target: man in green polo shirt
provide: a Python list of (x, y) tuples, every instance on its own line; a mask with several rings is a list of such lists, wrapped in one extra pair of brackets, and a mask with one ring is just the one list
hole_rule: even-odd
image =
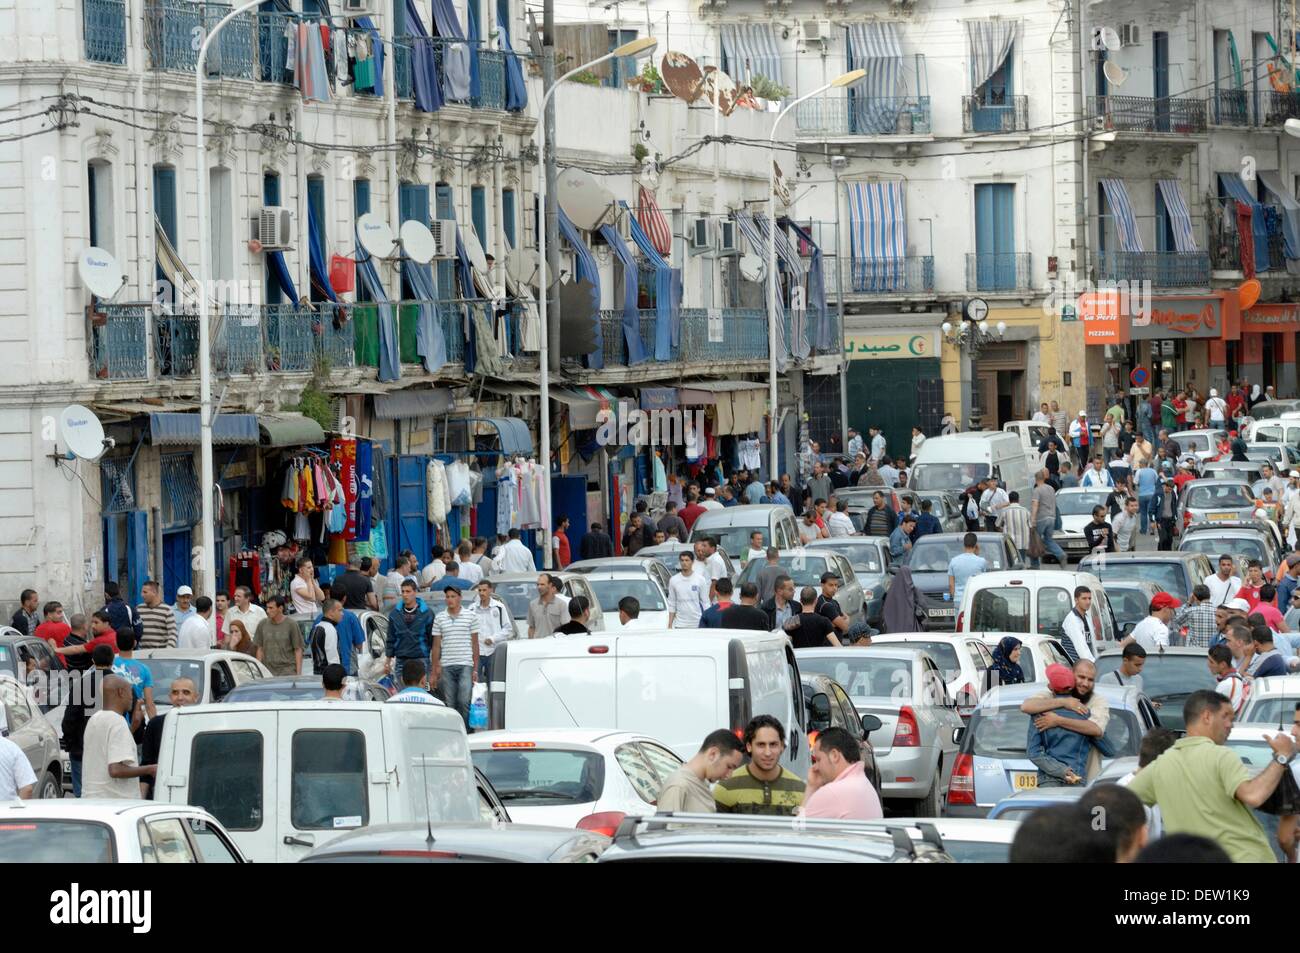
[(785, 731), (780, 721), (771, 715), (760, 715), (751, 719), (744, 732), (743, 741), (751, 760), (715, 785), (713, 793), (717, 812), (728, 813), (793, 816), (803, 801), (805, 781), (781, 765), (780, 760), (785, 749)]
[(1283, 733), (1266, 738), (1275, 755), (1266, 768), (1253, 778), (1241, 758), (1225, 745), (1235, 716), (1230, 700), (1214, 691), (1201, 690), (1191, 693), (1184, 706), (1186, 735), (1135, 776), (1128, 786), (1147, 805), (1159, 804), (1165, 834), (1190, 833), (1217, 841), (1234, 862), (1275, 863), (1275, 857), (1261, 826), (1251, 812), (1269, 798), (1298, 751), (1294, 740)]

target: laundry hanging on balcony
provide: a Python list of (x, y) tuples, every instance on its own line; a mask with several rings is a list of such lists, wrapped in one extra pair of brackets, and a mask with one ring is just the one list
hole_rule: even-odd
[(627, 352), (627, 366), (643, 363), (647, 358), (640, 331), (640, 316), (638, 305), (639, 265), (615, 227), (611, 225), (602, 225), (600, 231), (613, 254), (622, 263), (624, 284), (622, 329)]
[(638, 205), (636, 215), (642, 229), (648, 235), (655, 250), (661, 255), (670, 255), (672, 248), (672, 232), (666, 218), (660, 209), (653, 193), (642, 184), (638, 188)]
[(1199, 251), (1195, 238), (1190, 212), (1177, 180), (1165, 179), (1157, 182), (1166, 212), (1170, 219), (1176, 251), (1180, 253), (1194, 253)]
[(326, 300), (338, 304), (340, 301), (330, 282), (324, 248), (323, 223), (317, 221), (313, 202), (308, 202), (309, 236), (309, 269), (312, 290)]
[(1300, 274), (1300, 204), (1285, 187), (1278, 172), (1274, 171), (1258, 172), (1259, 182), (1282, 204), (1282, 223), (1287, 273), (1294, 275)]
[(287, 43), (286, 61), (293, 63), (293, 84), (298, 87), (305, 102), (330, 102), (330, 79), (326, 64), (326, 58), (322, 32), (327, 26), (302, 21), (288, 24), (285, 32)]
[(409, 59), (411, 78), (411, 91), (416, 109), (423, 112), (433, 112), (439, 110), (443, 104), (443, 99), (436, 61), (435, 49), (421, 18), (415, 0), (406, 0), (405, 8), (406, 16), (407, 41), (410, 45)]
[[(674, 349), (680, 345), (680, 305), (682, 298), (682, 281), (681, 270), (672, 268), (662, 256), (640, 221), (634, 216), (628, 219), (632, 238), (642, 257), (655, 270), (655, 308), (656, 312), (654, 360), (664, 362), (672, 360)], [(619, 202), (626, 213), (629, 207), (626, 202)]]
[(382, 95), (384, 87), (383, 72), (385, 50), (381, 35), (371, 17), (359, 17), (356, 21), (359, 27), (365, 31), (364, 35), (352, 33), (347, 34), (352, 55), (351, 73), (353, 78), (354, 90), (360, 92), (372, 92), (376, 95)]
[(467, 36), (459, 21), (458, 14), (451, 0), (432, 0), (433, 29), (436, 35), (445, 40), (458, 40), (462, 42), (449, 44), (444, 48), (443, 61), (444, 94), (447, 100), (461, 101), (480, 98), (478, 51), (475, 45), (466, 43)]
[[(807, 308), (805, 282), (806, 275), (804, 263), (783, 229), (777, 228), (775, 232), (775, 245), (778, 261), (788, 275), (787, 290), (790, 303), (790, 344), (791, 354), (798, 359), (805, 359), (810, 353), (807, 331)], [(769, 239), (769, 222), (766, 216), (760, 213), (753, 213), (753, 219), (760, 231), (765, 244)]]
[(374, 264), (369, 255), (364, 252), (358, 235), (356, 235), (358, 281), (367, 292), (370, 302), (376, 306), (379, 342), (378, 381), (400, 380), (400, 355), (393, 311)]
[[(1220, 185), (1227, 196), (1246, 207), (1249, 211), (1250, 225), (1248, 232), (1254, 245), (1252, 258), (1255, 271), (1267, 271), (1270, 266), (1267, 225), (1262, 207), (1249, 192), (1236, 173), (1226, 173), (1220, 172), (1219, 177)], [(1231, 215), (1235, 218), (1240, 217), (1229, 205), (1224, 212), (1225, 217)], [(1245, 241), (1241, 244), (1244, 252)], [(1246, 265), (1243, 261), (1243, 272)]]
[(1127, 253), (1140, 253), (1144, 251), (1143, 244), (1127, 189), (1123, 179), (1104, 178), (1100, 180), (1112, 218), (1120, 251)]
[(813, 240), (810, 232), (787, 217), (778, 220), (782, 228), (789, 227), (799, 240), (807, 244), (811, 251), (808, 261), (805, 293), (807, 309), (811, 317), (809, 329), (812, 346), (817, 352), (826, 351), (832, 346), (833, 334), (828, 309), (824, 275), (824, 259), (822, 251)]
[[(765, 272), (763, 280), (763, 296), (768, 316), (768, 322), (775, 322), (776, 338), (776, 361), (778, 370), (784, 370), (788, 364), (791, 350), (787, 335), (785, 315), (785, 306), (780, 293), (776, 295), (771, 308), (766, 303), (771, 299), (769, 279)], [(768, 260), (766, 243), (763, 232), (755, 221), (754, 216), (746, 210), (732, 210), (731, 217), (745, 238), (752, 253), (761, 257), (766, 264)]]
[(599, 312), (601, 300), (599, 268), (594, 256), (569, 218), (562, 208), (557, 208), (557, 215), (561, 236), (573, 246), (575, 261), (575, 272), (573, 277), (575, 281), (587, 280), (592, 284), (592, 319), (595, 330), (593, 351), (585, 356), (586, 366), (591, 369), (603, 369), (603, 338), (599, 317)]
[(864, 79), (847, 93), (850, 107), (851, 131), (861, 134), (891, 134), (896, 131), (902, 85), (902, 69), (903, 57), (897, 24), (892, 22), (848, 24), (848, 66), (850, 70), (862, 69), (866, 71)]
[(519, 56), (513, 49), (509, 25), (510, 21), (510, 13), (509, 0), (498, 0), (496, 22), (500, 32), (499, 43), (501, 50), (505, 52), (506, 77), (506, 110), (518, 112), (525, 109), (527, 105), (527, 89)]
[(282, 292), (291, 302), (295, 308), (300, 307), (300, 300), (296, 288), (281, 251), (267, 252), (267, 263), (271, 273)]
[(845, 182), (848, 205), (852, 289), (856, 292), (889, 292), (909, 290), (906, 266), (907, 232), (905, 205), (905, 184), (901, 181)]
[(437, 373), (447, 361), (446, 340), (441, 328), (438, 310), (438, 294), (435, 276), (431, 264), (406, 261), (404, 265), (404, 274), (416, 298), (415, 306), (418, 310), (416, 329), (416, 347), (424, 368), (429, 373)]
[(731, 78), (739, 84), (751, 84), (756, 76), (762, 76), (779, 85), (782, 78), (781, 54), (772, 23), (766, 22), (724, 24), (720, 25), (720, 40), (724, 59), (723, 68)]

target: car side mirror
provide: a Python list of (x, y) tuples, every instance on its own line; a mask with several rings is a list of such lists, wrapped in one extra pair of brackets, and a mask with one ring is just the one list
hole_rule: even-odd
[(810, 718), (809, 731), (823, 731), (831, 726), (831, 710), (829, 697), (824, 693), (816, 693), (808, 702)]
[(955, 745), (961, 745), (963, 741), (967, 728), (963, 726), (961, 727), (957, 727), (952, 730), (952, 740)]
[(1124, 638), (1130, 635), (1136, 627), (1137, 623), (1132, 621), (1124, 624), (1120, 630), (1120, 639)]
[(862, 731), (864, 739), (871, 733), (878, 730), (882, 727), (882, 721), (876, 716), (869, 714), (861, 716)]

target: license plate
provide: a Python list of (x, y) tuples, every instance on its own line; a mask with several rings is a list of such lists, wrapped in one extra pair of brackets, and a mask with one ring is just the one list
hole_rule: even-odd
[(955, 609), (951, 608), (945, 608), (941, 609), (927, 609), (927, 615), (934, 617), (953, 617), (955, 614)]
[(1238, 518), (1236, 513), (1210, 513), (1207, 518), (1213, 521), (1234, 520)]
[(1038, 780), (1036, 772), (1012, 772), (1013, 789), (1017, 791), (1036, 789)]
[(1065, 542), (1066, 548), (1073, 549), (1087, 549), (1087, 544), (1086, 540), (1069, 540)]

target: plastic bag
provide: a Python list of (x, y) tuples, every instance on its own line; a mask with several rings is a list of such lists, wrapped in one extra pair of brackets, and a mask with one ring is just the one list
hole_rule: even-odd
[(474, 682), (472, 691), (468, 725), (470, 729), (479, 730), (488, 728), (487, 687), (484, 682)]
[(470, 471), (468, 465), (462, 461), (456, 461), (446, 466), (447, 486), (451, 506), (456, 507), (468, 505), (472, 502), (472, 489), (470, 481)]

